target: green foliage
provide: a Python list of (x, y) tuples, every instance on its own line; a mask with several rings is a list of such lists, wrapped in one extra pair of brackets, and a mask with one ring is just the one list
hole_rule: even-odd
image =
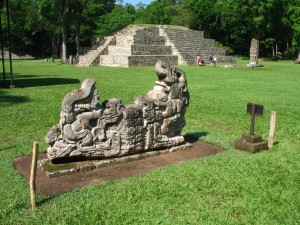
[(226, 50), (226, 54), (228, 55), (232, 55), (234, 53), (233, 49), (230, 48), (230, 47), (222, 45), (221, 43), (216, 41), (215, 43), (214, 43), (216, 47), (225, 49)]
[[(125, 104), (132, 104), (134, 96), (145, 95), (152, 87), (157, 77), (152, 67), (132, 68), (117, 68), (101, 67), (79, 68), (58, 63), (44, 63), (40, 61), (15, 61), (14, 65), (16, 89), (0, 89), (0, 156), (1, 160), (0, 167), (1, 172), (0, 187), (0, 224), (7, 224), (297, 224), (300, 220), (299, 203), (300, 157), (299, 153), (300, 143), (299, 104), (300, 66), (286, 61), (270, 62), (260, 62), (265, 67), (253, 69), (241, 67), (250, 61), (237, 60), (239, 67), (234, 68), (181, 66), (187, 76), (191, 102), (186, 114), (187, 125), (184, 129), (186, 133), (190, 133), (207, 142), (212, 143), (226, 149), (224, 153), (160, 169), (118, 181), (96, 184), (53, 197), (37, 196), (38, 209), (32, 214), (30, 209), (29, 185), (14, 168), (13, 161), (17, 156), (30, 155), (33, 141), (40, 141), (40, 152), (45, 151), (47, 147), (43, 140), (49, 128), (58, 122), (62, 98), (69, 92), (79, 87), (82, 80), (88, 77), (96, 78), (101, 101), (114, 97), (122, 99)], [(245, 112), (246, 102), (256, 102), (264, 105), (264, 116), (256, 119), (255, 132), (268, 139), (269, 117), (271, 111), (276, 111), (277, 115), (274, 149), (255, 154), (250, 154), (233, 149), (234, 141), (249, 130), (250, 118)]]
[(103, 15), (97, 24), (97, 31), (95, 32), (98, 36), (102, 37), (118, 30), (125, 27), (130, 24), (132, 24), (135, 18), (135, 11), (134, 7), (130, 4), (127, 3), (124, 7), (120, 5), (116, 5), (112, 12)]
[(81, 28), (82, 36), (82, 42), (85, 43), (84, 46), (89, 46), (92, 38), (98, 35), (99, 35), (99, 27), (104, 25), (106, 24), (100, 24), (101, 17), (108, 13), (109, 13), (114, 9), (115, 5), (115, 0), (89, 0), (85, 10), (83, 12), (83, 20)]
[[(36, 14), (32, 13), (36, 10), (31, 0), (26, 0), (22, 1), (18, 0), (9, 0), (10, 9), (9, 11), (10, 17), (11, 45), (12, 49), (16, 49), (18, 51), (25, 52), (32, 48), (35, 44), (32, 37), (36, 35), (35, 31), (30, 28), (34, 27), (38, 30), (39, 29), (34, 22), (36, 19)], [(5, 47), (8, 47), (8, 32), (7, 15), (7, 11), (6, 4), (4, 4), (4, 7), (1, 12), (2, 21), (3, 37)]]
[(290, 17), (290, 21), (292, 25), (293, 33), (293, 39), (292, 43), (294, 47), (299, 47), (300, 43), (300, 1), (296, 0), (293, 0), (289, 5), (288, 9), (288, 13)]
[[(258, 38), (262, 44), (259, 55), (263, 57), (277, 56), (280, 52), (285, 56), (292, 58), (296, 56), (297, 49), (300, 44), (300, 0), (294, 0), (192, 0), (155, 0), (147, 5), (140, 2), (135, 6), (128, 4), (123, 5), (122, 1), (117, 1), (121, 4), (116, 4), (116, 0), (76, 0), (72, 1), (50, 0), (38, 0), (34, 1), (26, 0), (11, 0), (12, 47), (14, 52), (21, 52), (46, 55), (54, 48), (59, 49), (61, 44), (60, 31), (62, 25), (67, 26), (68, 48), (75, 49), (75, 36), (79, 36), (77, 31), (80, 25), (80, 43), (84, 46), (90, 46), (92, 39), (98, 36), (102, 37), (109, 34), (130, 24), (157, 24), (186, 26), (193, 29), (205, 31), (205, 36), (216, 40), (223, 45), (233, 50), (233, 54), (248, 55), (251, 38)], [(7, 39), (5, 11), (5, 3), (2, 15), (2, 22), (5, 45), (6, 47)]]

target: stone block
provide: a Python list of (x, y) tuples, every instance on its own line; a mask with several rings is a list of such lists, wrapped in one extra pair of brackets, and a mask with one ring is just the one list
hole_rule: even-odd
[(138, 45), (165, 45), (165, 37), (161, 36), (135, 36), (133, 42), (133, 44)]
[(255, 153), (263, 150), (267, 150), (268, 148), (268, 143), (265, 141), (263, 141), (261, 136), (259, 135), (242, 135), (242, 138), (238, 139), (235, 143), (235, 148), (243, 151), (247, 151), (253, 153)]
[(255, 135), (244, 134), (243, 136), (242, 134), (242, 139), (246, 141), (247, 142), (255, 143), (263, 141), (262, 140), (262, 139), (261, 135), (259, 135), (253, 134)]
[(172, 48), (171, 46), (159, 45), (132, 45), (131, 48), (131, 54), (134, 55), (172, 55)]
[(130, 67), (133, 66), (153, 66), (159, 60), (161, 60), (167, 62), (167, 63), (177, 65), (178, 63), (178, 57), (176, 56), (168, 56), (170, 55), (165, 56), (161, 55), (141, 55), (137, 56), (128, 56), (128, 64)]

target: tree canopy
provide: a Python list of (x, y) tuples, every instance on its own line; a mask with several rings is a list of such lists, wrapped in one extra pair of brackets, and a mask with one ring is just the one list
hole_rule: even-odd
[[(134, 6), (123, 1), (109, 0), (39, 0), (32, 1), (27, 0), (10, 0), (11, 28), (12, 51), (25, 53), (40, 57), (64, 55), (61, 59), (65, 60), (68, 54), (79, 54), (81, 46), (91, 46), (95, 38), (102, 38), (130, 24), (160, 24), (185, 26), (197, 30), (204, 30), (206, 38), (214, 38), (221, 46), (225, 46), (229, 54), (248, 55), (251, 38), (256, 38), (260, 40), (262, 56), (270, 57), (280, 55), (289, 58), (295, 57), (297, 49), (300, 44), (300, 0), (155, 0), (147, 5), (140, 2)], [(6, 28), (7, 29), (5, 13), (6, 9), (5, 3), (2, 13), (3, 40), (7, 40)]]

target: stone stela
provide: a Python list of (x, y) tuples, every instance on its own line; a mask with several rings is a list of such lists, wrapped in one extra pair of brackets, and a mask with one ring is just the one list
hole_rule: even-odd
[(254, 67), (259, 67), (263, 66), (258, 63), (259, 53), (259, 40), (258, 40), (254, 38), (251, 40), (250, 55), (250, 63), (246, 65), (248, 66), (246, 67), (256, 68)]
[(235, 143), (235, 148), (240, 150), (247, 151), (253, 153), (266, 149), (268, 149), (268, 145), (266, 141), (263, 141), (261, 135), (255, 134), (254, 135), (255, 116), (263, 116), (263, 114), (264, 106), (259, 104), (253, 103), (247, 103), (247, 107), (246, 112), (251, 115), (250, 133), (242, 135), (242, 138), (238, 139)]

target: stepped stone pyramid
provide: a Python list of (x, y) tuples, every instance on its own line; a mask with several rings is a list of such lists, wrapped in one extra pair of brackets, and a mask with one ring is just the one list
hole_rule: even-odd
[(77, 66), (82, 67), (94, 66), (98, 65), (102, 66), (123, 67), (146, 66), (154, 66), (157, 61), (162, 60), (167, 62), (172, 65), (194, 65), (196, 56), (200, 55), (203, 60), (208, 64), (210, 55), (216, 55), (218, 59), (218, 62), (224, 62), (235, 63), (235, 58), (231, 56), (226, 56), (225, 49), (214, 47), (215, 39), (204, 39), (204, 31), (197, 31), (178, 26), (167, 26), (159, 25), (155, 26), (135, 25), (131, 25), (111, 36), (106, 37), (104, 43), (100, 46), (89, 51), (84, 55), (80, 56), (80, 60)]

